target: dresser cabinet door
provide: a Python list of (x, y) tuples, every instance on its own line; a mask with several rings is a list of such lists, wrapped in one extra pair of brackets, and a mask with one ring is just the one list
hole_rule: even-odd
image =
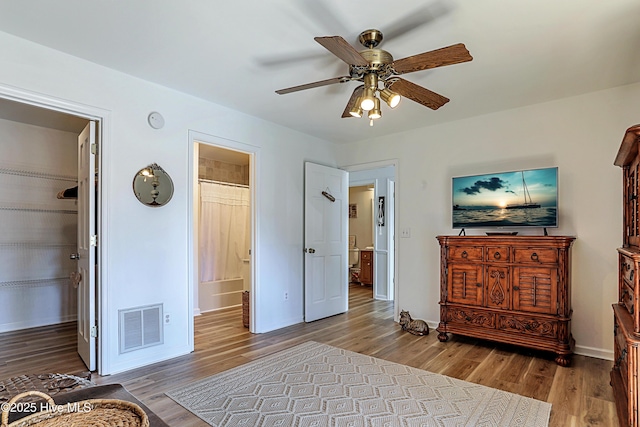
[(485, 306), (495, 308), (510, 309), (509, 286), (509, 267), (505, 266), (488, 265), (486, 268), (485, 287), (485, 291), (486, 297)]
[(623, 204), (624, 208), (623, 217), (625, 226), (624, 245), (640, 246), (640, 226), (637, 219), (640, 217), (639, 194), (640, 185), (639, 172), (639, 156), (628, 167), (624, 169), (624, 190)]
[(513, 292), (513, 305), (515, 310), (542, 313), (552, 314), (556, 315), (558, 310), (557, 305), (557, 269), (544, 267), (514, 267)]
[(448, 275), (448, 301), (458, 303), (476, 305), (482, 305), (483, 298), (482, 287), (482, 266), (475, 264), (450, 264)]

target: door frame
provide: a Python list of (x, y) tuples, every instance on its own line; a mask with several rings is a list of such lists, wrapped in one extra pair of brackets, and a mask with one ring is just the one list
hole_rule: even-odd
[(96, 233), (99, 240), (96, 257), (98, 267), (93, 285), (96, 290), (96, 319), (98, 332), (96, 355), (97, 359), (97, 373), (101, 374), (110, 372), (109, 345), (109, 326), (105, 316), (108, 299), (107, 289), (109, 267), (108, 246), (109, 239), (103, 231), (108, 230), (108, 192), (109, 178), (107, 174), (110, 157), (110, 136), (111, 111), (102, 108), (70, 101), (6, 85), (0, 83), (0, 98), (48, 110), (52, 110), (96, 122), (97, 132), (96, 139), (99, 149), (99, 153), (96, 165), (98, 180), (96, 201), (97, 205)]
[[(250, 254), (250, 269), (251, 281), (249, 301), (250, 310), (249, 317), (249, 331), (254, 332), (259, 330), (258, 318), (259, 306), (256, 302), (260, 300), (260, 283), (259, 276), (260, 260), (258, 250), (259, 245), (258, 196), (258, 180), (256, 179), (259, 168), (260, 148), (252, 145), (196, 131), (189, 130), (189, 158), (188, 175), (189, 179), (188, 190), (188, 245), (187, 252), (190, 268), (188, 274), (188, 312), (192, 318), (196, 316), (194, 302), (197, 295), (199, 263), (197, 227), (199, 216), (199, 202), (196, 196), (198, 185), (198, 155), (197, 144), (209, 145), (233, 151), (241, 152), (249, 155), (250, 226)], [(189, 344), (193, 352), (194, 346), (194, 324), (192, 320), (189, 324)]]
[(394, 192), (395, 196), (393, 198), (394, 222), (393, 235), (395, 236), (394, 241), (393, 259), (394, 279), (393, 290), (394, 312), (394, 320), (398, 319), (399, 313), (398, 302), (400, 293), (399, 288), (399, 260), (398, 229), (399, 220), (398, 209), (398, 198), (397, 194), (399, 186), (399, 163), (398, 159), (391, 159), (373, 162), (341, 166), (339, 167), (350, 173), (385, 168), (390, 166), (394, 166)]

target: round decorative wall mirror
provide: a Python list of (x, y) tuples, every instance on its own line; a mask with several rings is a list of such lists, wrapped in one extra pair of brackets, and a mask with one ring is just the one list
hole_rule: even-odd
[(172, 197), (174, 189), (173, 183), (169, 175), (157, 164), (153, 163), (137, 172), (133, 180), (133, 191), (138, 200), (145, 205), (153, 207), (157, 207), (162, 206), (169, 202)]

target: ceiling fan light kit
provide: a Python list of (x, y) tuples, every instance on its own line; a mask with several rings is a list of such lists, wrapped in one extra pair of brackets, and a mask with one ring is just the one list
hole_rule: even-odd
[[(399, 103), (402, 96), (422, 105), (435, 110), (447, 103), (450, 99), (396, 76), (412, 72), (470, 61), (473, 59), (464, 45), (461, 43), (397, 60), (388, 52), (377, 48), (383, 38), (382, 31), (371, 29), (362, 32), (357, 39), (366, 49), (359, 52), (343, 38), (339, 36), (315, 37), (316, 41), (344, 62), (349, 65), (349, 75), (282, 89), (275, 91), (280, 95), (332, 84), (356, 81), (365, 83), (354, 90), (342, 115), (343, 118), (354, 117), (362, 117), (363, 111), (367, 111), (371, 127), (374, 120), (381, 117), (380, 100), (376, 94), (391, 108), (395, 108)], [(382, 90), (377, 86), (382, 82)]]
[(398, 94), (385, 87), (381, 92), (380, 90), (380, 96), (383, 101), (392, 109), (396, 107), (399, 103), (402, 97)]

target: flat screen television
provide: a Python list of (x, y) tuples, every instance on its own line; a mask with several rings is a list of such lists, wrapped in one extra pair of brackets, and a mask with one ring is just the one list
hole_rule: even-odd
[(503, 228), (538, 227), (545, 228), (558, 226), (558, 167), (523, 170), (457, 177), (452, 177), (452, 220), (453, 228)]

